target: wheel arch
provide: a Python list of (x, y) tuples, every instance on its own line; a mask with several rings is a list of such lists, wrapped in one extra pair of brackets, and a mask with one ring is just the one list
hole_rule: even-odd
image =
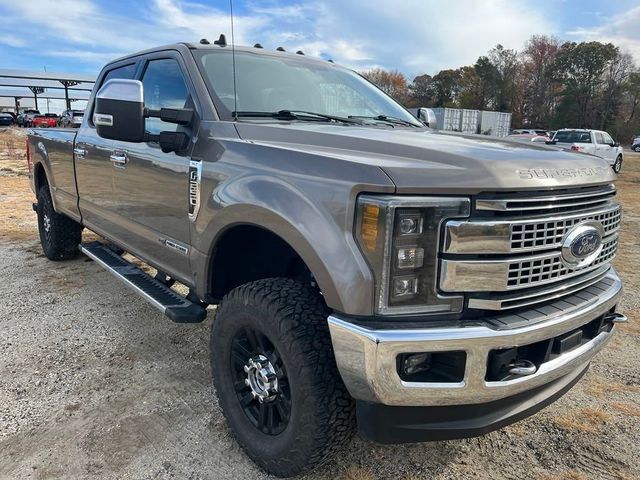
[[(299, 264), (286, 262), (291, 272), (300, 273), (296, 266), (304, 267), (321, 292), (328, 307), (335, 311), (357, 315), (370, 315), (373, 307), (373, 281), (366, 262), (353, 250), (359, 247), (350, 244), (351, 232), (341, 230), (337, 224), (331, 225), (306, 211), (300, 202), (292, 206), (297, 209), (296, 222), (284, 215), (282, 211), (277, 212), (264, 206), (241, 204), (227, 206), (206, 222), (207, 232), (199, 233), (202, 249), (194, 248), (191, 257), (192, 267), (197, 276), (196, 285), (201, 297), (212, 303), (221, 299), (213, 297), (212, 280), (216, 275), (225, 276), (227, 269), (216, 270), (216, 256), (230, 254), (233, 250), (222, 250), (220, 241), (236, 229), (244, 229), (245, 234), (258, 231), (245, 229), (258, 229), (279, 243), (290, 255), (283, 258), (290, 260), (295, 259)], [(252, 236), (253, 243), (241, 245), (231, 244), (245, 247), (245, 251), (255, 250), (261, 254), (259, 261), (274, 254), (278, 249), (265, 249), (260, 237)], [(247, 281), (263, 278), (269, 278), (282, 271), (266, 269), (259, 278), (247, 276)]]

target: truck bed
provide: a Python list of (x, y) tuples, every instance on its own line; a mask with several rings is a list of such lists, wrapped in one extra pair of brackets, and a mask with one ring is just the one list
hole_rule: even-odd
[[(74, 170), (74, 142), (78, 130), (73, 128), (38, 128), (29, 130), (28, 137), (29, 148), (32, 159), (41, 158), (40, 168), (44, 168), (49, 184), (56, 186), (51, 192), (57, 211), (64, 213), (77, 220), (80, 216), (77, 204), (77, 194)], [(36, 194), (42, 180), (37, 169), (33, 173), (31, 184), (33, 190)], [(33, 164), (37, 163), (32, 160)]]

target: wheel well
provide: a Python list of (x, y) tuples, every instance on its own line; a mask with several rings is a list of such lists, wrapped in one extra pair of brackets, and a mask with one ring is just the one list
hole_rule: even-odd
[(234, 226), (223, 234), (217, 242), (214, 250), (209, 272), (209, 301), (213, 303), (217, 302), (229, 291), (248, 282), (266, 278), (282, 277), (305, 281), (312, 281), (311, 272), (302, 259), (292, 247), (279, 236), (260, 227), (249, 225)]
[(36, 192), (39, 191), (42, 186), (48, 185), (48, 181), (46, 175), (46, 173), (42, 164), (43, 163), (37, 163), (34, 172), (35, 184), (36, 188)]

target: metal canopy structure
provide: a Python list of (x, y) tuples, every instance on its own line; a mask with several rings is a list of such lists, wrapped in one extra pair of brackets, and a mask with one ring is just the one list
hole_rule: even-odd
[[(0, 69), (0, 86), (22, 87), (26, 87), (31, 91), (37, 108), (38, 95), (42, 98), (48, 98), (43, 96), (46, 88), (59, 88), (64, 89), (64, 97), (67, 109), (71, 109), (71, 98), (69, 94), (69, 89), (86, 90), (91, 88), (86, 84), (91, 84), (95, 83), (95, 77), (90, 75), (47, 72), (39, 72), (8, 69)], [(25, 95), (14, 96), (16, 107), (18, 111), (18, 100), (25, 97)], [(43, 82), (55, 85), (55, 87), (49, 86)], [(19, 83), (19, 85), (12, 84)]]
[[(21, 79), (5, 78), (0, 76), (0, 86), (5, 87), (27, 87), (25, 88), (33, 87), (51, 89), (64, 89), (65, 87), (60, 82), (49, 80), (41, 80)], [(91, 91), (93, 87), (93, 84), (88, 82), (83, 82), (68, 89), (70, 90), (76, 90)]]
[(68, 91), (64, 93), (60, 92), (45, 92), (43, 88), (38, 89), (37, 87), (33, 88), (22, 87), (20, 88), (0, 88), (0, 98), (13, 98), (16, 111), (18, 114), (19, 100), (25, 98), (33, 98), (35, 101), (35, 108), (38, 109), (37, 98), (44, 99), (66, 100), (68, 108), (66, 109), (70, 109), (70, 102), (81, 100), (87, 101), (89, 97), (89, 92), (83, 91), (74, 92), (70, 94)]

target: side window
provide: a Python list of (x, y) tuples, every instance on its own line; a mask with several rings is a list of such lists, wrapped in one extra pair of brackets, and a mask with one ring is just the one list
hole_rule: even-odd
[(135, 66), (136, 68), (135, 62), (131, 64), (125, 65), (111, 70), (107, 72), (102, 81), (102, 86), (107, 80), (114, 79), (132, 79), (135, 72)]
[[(142, 79), (144, 90), (144, 106), (149, 109), (172, 108), (184, 108), (190, 104), (190, 96), (179, 65), (175, 59), (168, 58), (149, 61)], [(146, 118), (146, 130), (152, 134), (157, 134), (163, 131), (176, 131), (178, 125), (164, 122), (157, 118)]]
[(604, 144), (605, 142), (602, 133), (598, 132), (595, 132), (596, 143), (600, 144)]
[(604, 132), (603, 131), (603, 135), (604, 143), (611, 145), (615, 143), (611, 136), (608, 133)]

